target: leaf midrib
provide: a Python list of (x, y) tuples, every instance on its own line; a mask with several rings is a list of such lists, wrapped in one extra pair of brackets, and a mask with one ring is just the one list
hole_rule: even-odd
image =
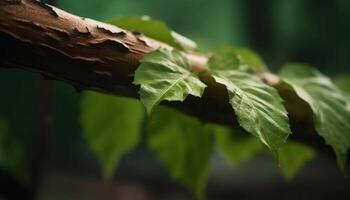
[(185, 79), (187, 77), (192, 73), (188, 71), (186, 71), (186, 73), (180, 76), (181, 77), (174, 82), (164, 91), (163, 91), (157, 100), (158, 101), (153, 104), (157, 104), (162, 98), (163, 100), (164, 95), (173, 87), (181, 80)]
[[(252, 102), (252, 100), (248, 97), (250, 96), (245, 93), (247, 92), (245, 92), (237, 85), (233, 82), (234, 81), (229, 80), (232, 85), (233, 86), (243, 94), (243, 96), (245, 96), (248, 100), (249, 98), (249, 103), (252, 107), (253, 108), (252, 112), (254, 112), (255, 116), (258, 116), (257, 112), (257, 108), (256, 107)], [(260, 128), (261, 130), (261, 121), (259, 117), (255, 118), (257, 119), (257, 123), (258, 123), (257, 127), (260, 127), (255, 129), (257, 130), (255, 130), (258, 135), (265, 141), (266, 145), (270, 146), (267, 141), (268, 141), (266, 137), (265, 139), (265, 136), (261, 133)], [(231, 92), (236, 94), (238, 92), (234, 91), (231, 91)], [(216, 74), (218, 76), (222, 78), (220, 75)], [(240, 110), (241, 105), (240, 103), (239, 108)], [(241, 99), (243, 99), (242, 97)], [(227, 86), (226, 87), (227, 89)]]

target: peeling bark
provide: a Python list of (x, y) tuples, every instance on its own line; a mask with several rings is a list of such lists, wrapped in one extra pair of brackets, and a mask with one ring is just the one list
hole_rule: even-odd
[[(138, 88), (132, 84), (133, 74), (139, 64), (139, 60), (147, 53), (159, 48), (166, 48), (171, 49), (171, 47), (165, 44), (146, 37), (139, 33), (126, 30), (90, 19), (78, 17), (61, 10), (33, 0), (22, 0), (19, 4), (2, 0), (0, 4), (0, 26), (1, 42), (4, 46), (4, 53), (0, 55), (1, 66), (22, 68), (34, 72), (40, 73), (47, 79), (62, 80), (70, 84), (79, 91), (89, 89), (120, 95), (138, 98)], [(210, 121), (232, 123), (234, 116), (229, 105), (225, 102), (227, 95), (224, 89), (207, 76), (202, 80), (210, 86), (203, 100), (191, 97), (183, 103), (166, 103), (200, 117), (206, 121)], [(192, 63), (194, 71), (203, 71), (207, 60), (205, 56), (193, 54), (187, 54)], [(221, 106), (217, 106), (219, 100)], [(220, 92), (216, 89), (220, 87)], [(219, 118), (217, 113), (221, 113)]]
[[(138, 98), (138, 88), (132, 84), (133, 74), (139, 64), (140, 59), (147, 53), (159, 48), (166, 48), (171, 49), (171, 47), (165, 44), (146, 37), (139, 33), (126, 30), (90, 19), (76, 16), (56, 8), (34, 0), (0, 0), (0, 41), (2, 52), (0, 56), (0, 67), (15, 67), (42, 74), (46, 79), (61, 80), (75, 87), (77, 91), (88, 89), (129, 97)], [(228, 96), (224, 87), (216, 82), (210, 77), (201, 78), (208, 86), (202, 98), (189, 97), (183, 102), (167, 102), (163, 103), (195, 116), (204, 121), (225, 124), (238, 125), (234, 113), (228, 102)], [(294, 134), (292, 137), (320, 146), (325, 147), (320, 137), (316, 138), (312, 124), (312, 115), (309, 107), (302, 101), (290, 101), (291, 92), (280, 87), (278, 77), (270, 73), (258, 74), (262, 80), (278, 89), (281, 95), (286, 101), (286, 106), (290, 113), (292, 127), (300, 128), (304, 134)], [(187, 53), (186, 54), (192, 65), (192, 70), (198, 72), (206, 70), (207, 56)], [(310, 134), (305, 134), (305, 130), (310, 130)], [(301, 109), (293, 110), (296, 106)], [(297, 122), (298, 126), (292, 126)], [(302, 113), (297, 112), (302, 109)], [(300, 132), (296, 129), (295, 133)]]

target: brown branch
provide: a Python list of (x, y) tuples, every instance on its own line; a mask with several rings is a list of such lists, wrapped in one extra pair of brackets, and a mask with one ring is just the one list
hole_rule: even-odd
[[(147, 53), (159, 48), (172, 48), (167, 45), (144, 36), (140, 33), (124, 30), (114, 26), (73, 15), (61, 10), (33, 0), (12, 1), (6, 0), (0, 0), (0, 44), (3, 51), (0, 55), (0, 62), (1, 66), (20, 68), (42, 74), (45, 78), (61, 80), (72, 85), (79, 91), (87, 89), (106, 92), (111, 94), (138, 98), (138, 88), (132, 84), (133, 74), (139, 64), (139, 60)], [(203, 121), (237, 125), (233, 110), (229, 105), (227, 93), (224, 87), (216, 82), (210, 77), (201, 78), (208, 86), (202, 98), (189, 97), (183, 102), (165, 102), (167, 104), (192, 115), (196, 116)], [(293, 127), (302, 127), (303, 134), (298, 134), (299, 139), (318, 146), (323, 145), (323, 141), (313, 135), (314, 131), (312, 125), (310, 108), (294, 94), (280, 86), (278, 78), (274, 74), (266, 73), (259, 75), (263, 81), (276, 87), (286, 102), (286, 106), (290, 113), (291, 122)], [(207, 57), (203, 55), (191, 54), (186, 54), (192, 64), (192, 70), (197, 71), (202, 71), (206, 69)], [(305, 134), (305, 130), (310, 130), (310, 134)], [(294, 126), (297, 122), (298, 126)]]
[[(0, 24), (1, 42), (4, 47), (4, 52), (0, 56), (0, 62), (7, 66), (21, 68), (43, 74), (46, 78), (62, 80), (74, 86), (77, 90), (90, 89), (107, 92), (113, 94), (138, 98), (138, 88), (132, 84), (133, 74), (144, 54), (159, 48), (172, 48), (167, 45), (145, 37), (139, 33), (123, 30), (119, 28), (89, 19), (78, 17), (63, 11), (32, 0), (24, 0), (20, 3), (12, 3), (2, 0), (0, 4)], [(210, 86), (208, 91), (203, 100), (192, 97), (184, 103), (170, 103), (197, 116), (202, 116), (206, 120), (230, 123), (234, 121), (232, 112), (226, 101), (226, 93), (224, 89), (217, 91), (218, 85), (208, 77), (203, 80)], [(193, 70), (198, 71), (204, 70), (207, 58), (201, 55), (187, 54), (193, 65)]]

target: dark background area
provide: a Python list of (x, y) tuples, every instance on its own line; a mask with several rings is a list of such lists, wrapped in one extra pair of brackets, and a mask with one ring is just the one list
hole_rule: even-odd
[[(346, 0), (177, 0), (170, 1), (158, 0), (139, 1), (135, 0), (86, 0), (82, 1), (64, 0), (55, 0), (55, 6), (78, 15), (104, 21), (124, 16), (138, 16), (147, 15), (164, 21), (173, 29), (197, 42), (202, 51), (209, 51), (224, 45), (231, 45), (248, 47), (259, 53), (265, 60), (271, 70), (277, 72), (282, 65), (288, 62), (303, 62), (315, 66), (322, 72), (334, 78), (339, 75), (350, 74), (349, 60), (350, 52), (350, 1)], [(38, 178), (38, 199), (122, 199), (140, 200), (147, 199), (191, 199), (189, 193), (181, 186), (170, 180), (165, 169), (160, 166), (149, 151), (142, 144), (133, 152), (123, 158), (113, 183), (104, 182), (101, 177), (99, 167), (95, 157), (83, 136), (80, 121), (80, 104), (82, 95), (66, 84), (59, 82), (43, 81), (41, 76), (19, 70), (8, 70), (0, 68), (0, 115), (8, 121), (10, 132), (25, 143), (29, 163), (27, 168), (38, 167), (38, 172), (33, 172)], [(319, 154), (317, 158), (307, 164), (294, 180), (287, 182), (283, 179), (276, 162), (271, 156), (261, 155), (243, 164), (233, 168), (228, 166), (219, 155), (214, 155), (212, 161), (212, 171), (207, 190), (208, 200), (252, 199), (350, 199), (350, 181), (338, 171), (334, 156)], [(43, 138), (39, 133), (42, 128), (46, 130)], [(35, 152), (44, 150), (43, 154), (36, 156)], [(44, 111), (44, 118), (39, 114)]]

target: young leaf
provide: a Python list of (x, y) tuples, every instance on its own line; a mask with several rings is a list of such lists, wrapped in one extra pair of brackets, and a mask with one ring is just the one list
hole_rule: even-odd
[(140, 97), (148, 112), (150, 114), (154, 106), (158, 104), (163, 100), (176, 101), (183, 101), (189, 94), (200, 97), (202, 94), (206, 85), (201, 82), (196, 74), (190, 71), (190, 65), (187, 59), (181, 52), (174, 50), (159, 49), (148, 54), (141, 60), (141, 64), (135, 72), (134, 84), (141, 85), (140, 93)]
[(122, 156), (132, 150), (138, 143), (140, 136), (140, 129), (144, 114), (143, 111), (142, 106), (138, 101), (130, 99), (118, 97), (113, 97), (108, 95), (91, 92), (87, 92), (83, 98), (81, 118), (85, 136), (92, 149), (98, 157), (103, 169), (103, 174), (105, 178), (110, 179), (113, 175), (118, 163)]
[(229, 69), (234, 70), (241, 70), (241, 60), (239, 56), (237, 55), (236, 50), (235, 48), (229, 47), (225, 47), (219, 49), (212, 55), (208, 61), (208, 65), (210, 68), (214, 68), (211, 70), (225, 70)]
[(268, 70), (266, 65), (263, 60), (259, 55), (252, 51), (246, 48), (235, 48), (236, 53), (238, 54), (240, 59), (245, 67), (246, 68), (256, 71), (256, 72), (261, 71), (266, 71)]
[(346, 164), (347, 151), (350, 146), (350, 110), (346, 108), (347, 101), (342, 93), (331, 81), (331, 80), (312, 67), (300, 64), (289, 64), (284, 66), (280, 73), (280, 76), (284, 82), (290, 86), (296, 93), (299, 97), (309, 104), (314, 114), (314, 121), (317, 133), (324, 138), (327, 144), (331, 145), (336, 152), (338, 164), (343, 171)]
[(184, 50), (188, 49), (189, 50), (196, 49), (197, 47), (196, 43), (189, 39), (173, 31), (163, 22), (159, 20), (153, 19), (147, 16), (142, 17), (127, 17), (118, 19), (110, 22), (112, 24), (122, 28), (130, 30), (137, 31), (144, 34), (144, 35), (149, 37), (163, 42), (169, 44), (169, 45), (179, 49)]
[(199, 120), (170, 109), (162, 107), (158, 107), (148, 123), (148, 145), (155, 153), (162, 164), (167, 167), (172, 177), (183, 184), (189, 189), (193, 191), (197, 198), (202, 199), (204, 196), (204, 189), (208, 178), (209, 168), (209, 162), (213, 145), (212, 135), (203, 127)]
[[(267, 71), (267, 68), (261, 57), (252, 51), (246, 48), (230, 47), (225, 47), (217, 50), (213, 56), (213, 58), (209, 60), (211, 66), (215, 66), (215, 69), (229, 69), (227, 68), (252, 71), (256, 72)], [(235, 54), (234, 56), (232, 55)]]
[(296, 176), (298, 171), (304, 166), (306, 162), (314, 158), (316, 153), (315, 152), (312, 148), (304, 144), (292, 141), (289, 140), (289, 141), (278, 150), (278, 154), (279, 166), (282, 171), (282, 173), (287, 180), (291, 180), (292, 179)]
[[(284, 144), (290, 132), (288, 116), (278, 92), (273, 88), (265, 84), (255, 76), (240, 69), (240, 65), (236, 64), (227, 65), (227, 67), (214, 65), (214, 63), (220, 63), (215, 61), (220, 55), (215, 54), (210, 59), (208, 63), (212, 75), (217, 82), (223, 84), (227, 89), (229, 94), (230, 102), (237, 116), (239, 124), (247, 131), (257, 137), (273, 151), (276, 152), (279, 147)], [(226, 52), (227, 60), (232, 60), (232, 57), (237, 57), (235, 51), (230, 50), (230, 52)]]
[(219, 151), (224, 157), (231, 165), (237, 165), (243, 162), (247, 161), (257, 154), (261, 152), (265, 149), (263, 144), (255, 137), (248, 135), (244, 135), (245, 131), (240, 128), (236, 127), (234, 130), (229, 128), (216, 125), (210, 125), (210, 128), (212, 128), (215, 134), (216, 140), (216, 144)]

